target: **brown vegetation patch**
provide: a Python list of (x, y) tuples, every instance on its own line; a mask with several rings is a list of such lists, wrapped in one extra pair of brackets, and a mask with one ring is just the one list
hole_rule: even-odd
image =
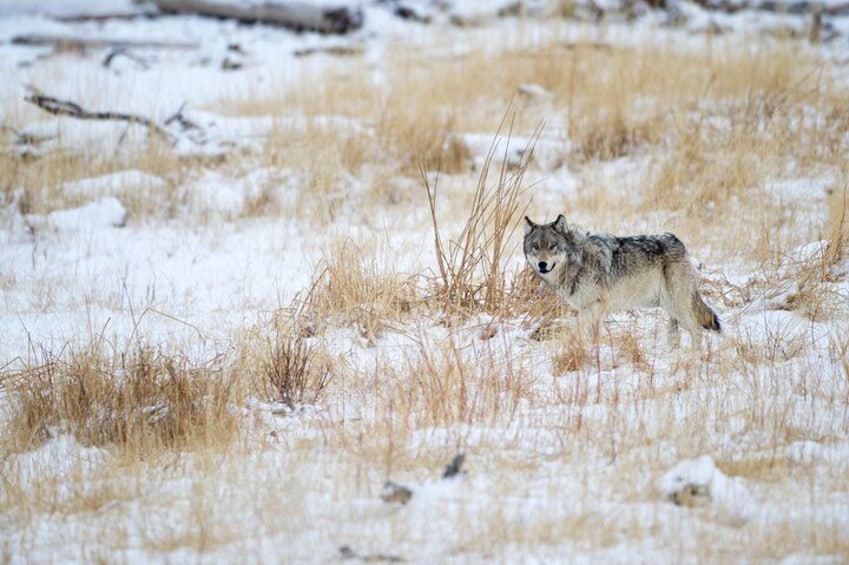
[(235, 396), (232, 379), (220, 357), (201, 364), (191, 362), (185, 355), (142, 347), (117, 357), (108, 357), (95, 343), (87, 350), (58, 355), (44, 350), (13, 379), (16, 384), (8, 393), (12, 414), (6, 427), (7, 446), (14, 451), (31, 449), (58, 433), (71, 433), (83, 445), (117, 447), (123, 451), (141, 455), (164, 448), (185, 449), (209, 444), (222, 445), (234, 438), (240, 424), (230, 410)]

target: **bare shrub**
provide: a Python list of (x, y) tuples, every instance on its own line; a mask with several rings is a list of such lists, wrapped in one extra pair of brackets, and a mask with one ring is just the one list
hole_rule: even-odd
[(842, 268), (835, 269), (836, 256), (835, 250), (840, 244), (833, 241), (812, 243), (792, 254), (786, 253), (779, 257), (779, 265), (776, 273), (760, 284), (773, 309), (794, 311), (814, 321), (830, 320), (847, 311), (845, 291), (835, 284), (846, 276)]
[(282, 403), (291, 408), (303, 403), (313, 403), (317, 401), (331, 380), (330, 368), (327, 362), (319, 357), (314, 346), (301, 337), (281, 334), (279, 330), (273, 341), (269, 340), (266, 357), (261, 360), (262, 376), (263, 377), (261, 388), (269, 400)]

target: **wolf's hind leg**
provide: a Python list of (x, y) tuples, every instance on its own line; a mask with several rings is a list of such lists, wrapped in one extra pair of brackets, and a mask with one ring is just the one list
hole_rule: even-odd
[(664, 270), (665, 282), (665, 288), (661, 299), (663, 307), (675, 322), (684, 326), (691, 337), (691, 350), (700, 352), (702, 344), (702, 329), (694, 306), (693, 297), (696, 292), (696, 283), (691, 265), (685, 260), (673, 263)]
[(701, 327), (691, 311), (685, 310), (682, 308), (674, 308), (679, 304), (675, 304), (668, 312), (671, 318), (669, 325), (669, 342), (671, 346), (676, 347), (680, 344), (679, 326), (682, 324), (687, 331), (691, 338), (691, 349), (694, 351), (700, 351), (702, 344), (702, 335), (703, 331)]
[(690, 334), (691, 338), (691, 350), (696, 353), (700, 353), (702, 350), (703, 332), (701, 327), (697, 324), (691, 324), (687, 323), (687, 329)]

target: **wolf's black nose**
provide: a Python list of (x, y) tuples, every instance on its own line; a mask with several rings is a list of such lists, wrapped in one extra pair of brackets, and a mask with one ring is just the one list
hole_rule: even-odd
[(538, 264), (540, 271), (546, 271), (547, 266), (547, 262), (543, 261), (540, 261)]

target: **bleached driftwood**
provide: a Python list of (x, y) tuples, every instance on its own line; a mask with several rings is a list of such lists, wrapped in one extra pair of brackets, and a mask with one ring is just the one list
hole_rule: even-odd
[(185, 42), (145, 40), (131, 40), (100, 38), (87, 38), (72, 36), (37, 34), (28, 34), (13, 37), (11, 41), (14, 45), (37, 46), (50, 46), (60, 49), (77, 50), (110, 48), (127, 49), (136, 48), (159, 49), (195, 49), (199, 48), (199, 43)]
[(363, 22), (363, 15), (361, 9), (344, 6), (322, 6), (301, 2), (270, 1), (263, 3), (254, 3), (240, 4), (235, 1), (229, 3), (210, 0), (155, 0), (155, 4), (160, 11), (167, 13), (186, 13), (218, 18), (231, 19), (248, 23), (260, 23), (281, 26), (298, 30), (314, 31), (331, 34), (343, 34), (361, 27)]

